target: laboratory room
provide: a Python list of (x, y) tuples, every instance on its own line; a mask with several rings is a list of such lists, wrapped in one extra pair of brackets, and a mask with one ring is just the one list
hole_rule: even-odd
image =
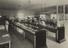
[(67, 0), (0, 0), (0, 48), (68, 48), (68, 4)]

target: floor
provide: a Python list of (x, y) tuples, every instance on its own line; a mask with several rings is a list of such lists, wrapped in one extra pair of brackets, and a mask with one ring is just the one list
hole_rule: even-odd
[(23, 37), (19, 37), (19, 36), (13, 34), (12, 36), (11, 34), (11, 38), (12, 44), (11, 48), (33, 48), (32, 42), (31, 44), (28, 40), (25, 39), (24, 41)]
[[(66, 34), (65, 39), (67, 40), (62, 43), (57, 43), (55, 40), (55, 34), (50, 32), (47, 32), (47, 47), (50, 48), (68, 48), (68, 21), (66, 21), (65, 24), (65, 36)], [(12, 33), (11, 35), (10, 33), (11, 37), (12, 44), (11, 48), (33, 48), (33, 44), (31, 43), (27, 40), (25, 38), (25, 41), (21, 35), (21, 37), (16, 34), (16, 35)]]
[(55, 42), (54, 36), (55, 37), (53, 34), (55, 33), (52, 33), (48, 32), (49, 36), (47, 39), (47, 44), (48, 48), (68, 48), (68, 21), (66, 21), (65, 24), (65, 41), (63, 43), (59, 43)]

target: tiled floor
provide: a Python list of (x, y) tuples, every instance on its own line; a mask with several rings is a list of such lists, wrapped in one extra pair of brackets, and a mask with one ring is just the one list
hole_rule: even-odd
[[(65, 32), (66, 36), (65, 39), (67, 40), (62, 43), (58, 43), (56, 42), (54, 36), (55, 38), (55, 34), (50, 32), (47, 33), (48, 37), (47, 35), (47, 44), (48, 48), (68, 48), (68, 22), (66, 22), (65, 25)], [(21, 37), (21, 39), (16, 35), (12, 34), (14, 35), (11, 35), (12, 44), (12, 48), (33, 48), (33, 45), (27, 40), (23, 40), (23, 37)]]

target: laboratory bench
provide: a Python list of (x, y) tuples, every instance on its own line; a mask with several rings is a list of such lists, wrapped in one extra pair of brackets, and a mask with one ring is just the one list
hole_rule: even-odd
[[(36, 24), (24, 22), (21, 22), (25, 24), (23, 25), (27, 24), (29, 26), (34, 26), (32, 28), (36, 29), (40, 29), (45, 28), (43, 29), (47, 31), (45, 32), (50, 32), (55, 33), (55, 38), (56, 42), (61, 43), (64, 41), (65, 41), (65, 27), (64, 26), (58, 27), (55, 22), (55, 25), (53, 22), (51, 25), (51, 23), (44, 25), (40, 24)], [(54, 26), (53, 27), (53, 25), (54, 25)]]
[(33, 48), (39, 48), (43, 46), (46, 46), (47, 48), (46, 39), (46, 32), (49, 32), (47, 31), (55, 33), (55, 40), (59, 43), (63, 42), (65, 39), (65, 27), (64, 26), (60, 27), (56, 26), (46, 25), (45, 26), (41, 24), (36, 24), (25, 22), (16, 22), (8, 21), (9, 23), (9, 29), (8, 30), (10, 34), (13, 33), (18, 34), (18, 36), (20, 36), (22, 38), (27, 39), (33, 44)]
[[(47, 30), (43, 29), (38, 30), (40, 29), (34, 29), (28, 26), (29, 25), (24, 25), (23, 23), (17, 22), (9, 22), (9, 33), (11, 33), (20, 34), (18, 36), (22, 37), (20, 38), (28, 39), (30, 43), (31, 42), (33, 44), (33, 48), (37, 48), (46, 47), (47, 48), (46, 41), (46, 31)], [(19, 32), (19, 30), (20, 30), (20, 31)]]

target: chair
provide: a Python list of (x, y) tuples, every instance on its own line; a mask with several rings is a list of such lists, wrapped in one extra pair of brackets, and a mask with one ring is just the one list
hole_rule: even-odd
[(6, 30), (5, 22), (5, 18), (4, 17), (0, 17), (0, 48), (12, 48), (10, 46), (11, 42), (10, 44), (11, 40), (10, 42), (10, 37), (7, 31)]

